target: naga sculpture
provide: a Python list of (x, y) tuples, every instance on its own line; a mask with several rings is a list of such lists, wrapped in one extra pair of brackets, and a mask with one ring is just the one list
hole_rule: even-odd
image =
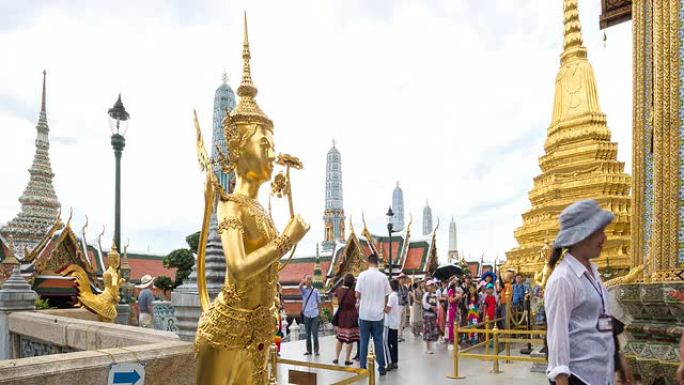
[[(254, 98), (258, 92), (252, 82), (250, 70), (250, 53), (245, 15), (243, 55), (243, 78), (237, 92), (240, 98), (238, 105), (223, 121), (224, 133), (229, 154), (219, 154), (223, 172), (234, 172), (237, 180), (233, 194), (227, 194), (221, 189), (211, 168), (211, 161), (205, 149), (196, 115), (195, 120), (198, 153), (201, 166), (206, 173), (204, 214), (198, 252), (198, 282), (202, 314), (198, 326), (195, 343), (197, 360), (196, 379), (198, 385), (263, 385), (276, 382), (272, 377), (269, 382), (267, 366), (269, 348), (276, 331), (279, 261), (309, 231), (309, 226), (299, 215), (292, 215), (283, 232), (279, 235), (271, 218), (257, 200), (260, 186), (271, 179), (275, 158), (272, 121), (261, 111)], [(221, 238), (227, 266), (224, 287), (213, 303), (209, 300), (204, 273), (204, 263), (210, 213), (216, 196), (220, 199), (217, 207), (218, 229)], [(281, 155), (279, 163), (289, 167), (301, 166), (296, 158)], [(289, 180), (279, 180), (285, 183), (278, 191), (291, 195)]]
[(115, 245), (113, 244), (108, 254), (108, 267), (103, 276), (105, 287), (104, 291), (98, 294), (93, 292), (87, 273), (79, 265), (73, 264), (66, 267), (61, 273), (64, 276), (71, 276), (76, 278), (77, 287), (79, 291), (78, 298), (79, 303), (92, 312), (98, 315), (100, 321), (105, 322), (113, 322), (117, 315), (116, 305), (120, 302), (120, 287), (125, 281), (118, 273), (120, 262), (120, 256)]

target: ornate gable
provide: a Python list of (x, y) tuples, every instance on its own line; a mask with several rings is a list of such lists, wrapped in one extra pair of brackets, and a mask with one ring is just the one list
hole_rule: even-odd
[(59, 272), (71, 264), (75, 264), (81, 266), (91, 277), (91, 279), (94, 283), (94, 271), (91, 265), (83, 254), (79, 242), (68, 223), (66, 226), (56, 238), (49, 240), (42, 250), (38, 250), (37, 255), (33, 261), (37, 275), (58, 275)]

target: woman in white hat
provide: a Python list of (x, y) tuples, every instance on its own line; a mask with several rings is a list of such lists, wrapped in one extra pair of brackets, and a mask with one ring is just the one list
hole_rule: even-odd
[[(598, 258), (606, 238), (603, 230), (613, 221), (613, 214), (600, 208), (595, 200), (584, 200), (572, 204), (560, 213), (560, 231), (555, 239), (553, 251), (548, 263), (552, 270), (566, 249), (565, 257), (551, 275), (545, 289), (544, 300), (547, 319), (548, 365), (547, 374), (552, 383), (559, 385), (575, 384), (610, 385), (614, 384), (615, 366), (615, 346), (612, 321), (608, 307), (608, 296), (599, 274), (597, 267), (591, 260)], [(631, 375), (627, 375), (622, 384), (631, 384)]]
[(149, 288), (153, 283), (154, 280), (152, 276), (148, 275), (144, 275), (141, 279), (141, 284), (136, 286), (136, 288), (141, 290), (138, 296), (139, 318), (139, 327), (152, 328), (153, 326), (153, 306), (154, 296), (152, 292)]

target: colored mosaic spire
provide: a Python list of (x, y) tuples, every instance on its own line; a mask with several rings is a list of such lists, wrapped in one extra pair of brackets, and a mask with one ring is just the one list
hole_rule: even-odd
[(327, 154), (326, 163), (326, 187), (324, 219), (324, 240), (322, 244), (325, 250), (332, 247), (336, 241), (341, 242), (345, 242), (345, 230), (344, 228), (345, 218), (343, 206), (343, 193), (342, 176), (341, 155), (337, 148), (334, 139), (332, 145)]
[(211, 154), (213, 165), (213, 170), (221, 186), (226, 193), (231, 193), (231, 185), (232, 173), (224, 173), (219, 162), (218, 150), (225, 156), (229, 156), (224, 135), (223, 121), (226, 115), (235, 108), (236, 102), (235, 94), (228, 83), (228, 76), (224, 71), (223, 78), (223, 83), (215, 90), (213, 124)]
[(41, 103), (41, 109), (36, 127), (37, 135), (35, 142), (35, 152), (32, 165), (29, 170), (30, 178), (26, 188), (20, 198), (21, 210), (16, 217), (7, 223), (0, 231), (4, 237), (14, 239), (14, 252), (19, 258), (23, 258), (25, 249), (30, 251), (38, 244), (55, 222), (59, 214), (60, 208), (60, 203), (54, 191), (53, 182), (54, 175), (52, 171), (49, 156), (49, 142), (48, 135), (49, 131), (46, 114), (46, 71), (43, 71), (43, 85)]
[(630, 176), (624, 173), (624, 163), (617, 160), (617, 144), (611, 141), (611, 133), (607, 126), (606, 116), (600, 109), (593, 69), (587, 58), (587, 51), (582, 42), (581, 28), (576, 0), (564, 0), (564, 25), (563, 50), (557, 75), (553, 113), (544, 147), (545, 153), (539, 160), (541, 174), (534, 178), (534, 184), (529, 196), (532, 208), (522, 215), (524, 223), (514, 233), (518, 246), (508, 252), (506, 265), (529, 274), (541, 270), (545, 262), (544, 245), (553, 241), (559, 229), (558, 216), (563, 209), (575, 201), (588, 198), (596, 199), (601, 206), (615, 215), (614, 221), (606, 230), (607, 240), (604, 244), (602, 253), (596, 262), (602, 270), (609, 265), (611, 269), (626, 271), (630, 265), (629, 253), (630, 231)]

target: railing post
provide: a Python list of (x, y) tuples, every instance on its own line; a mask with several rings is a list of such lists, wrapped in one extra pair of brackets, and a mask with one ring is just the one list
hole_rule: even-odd
[(375, 385), (375, 357), (372, 346), (369, 346), (369, 352), (367, 358), (368, 381), (368, 385)]
[(489, 318), (485, 314), (485, 354), (489, 355), (490, 353), (489, 341), (490, 339), (490, 331), (489, 333), (490, 322)]
[(500, 373), (499, 366), (499, 346), (498, 337), (499, 331), (498, 327), (495, 322), (493, 329), (492, 330), (494, 342), (494, 356), (492, 373), (496, 374)]
[[(509, 330), (513, 327), (511, 326), (512, 312), (512, 292), (511, 287), (506, 287), (505, 292), (506, 297), (505, 314), (505, 320), (504, 324), (505, 326), (505, 330)], [(508, 341), (511, 335), (503, 335), (506, 337), (505, 348), (506, 357), (510, 356), (510, 344)], [(505, 362), (510, 363), (510, 359), (506, 359)]]
[(453, 330), (454, 330), (453, 363), (453, 371), (454, 371), (453, 375), (448, 375), (447, 378), (452, 379), (462, 379), (466, 377), (462, 376), (459, 376), (459, 355), (460, 343), (459, 345), (460, 337), (460, 328), (455, 319)]
[(278, 371), (277, 367), (278, 363), (277, 361), (278, 357), (277, 347), (275, 343), (272, 343), (270, 347), (270, 361), (271, 369), (270, 376), (269, 385), (277, 385)]

